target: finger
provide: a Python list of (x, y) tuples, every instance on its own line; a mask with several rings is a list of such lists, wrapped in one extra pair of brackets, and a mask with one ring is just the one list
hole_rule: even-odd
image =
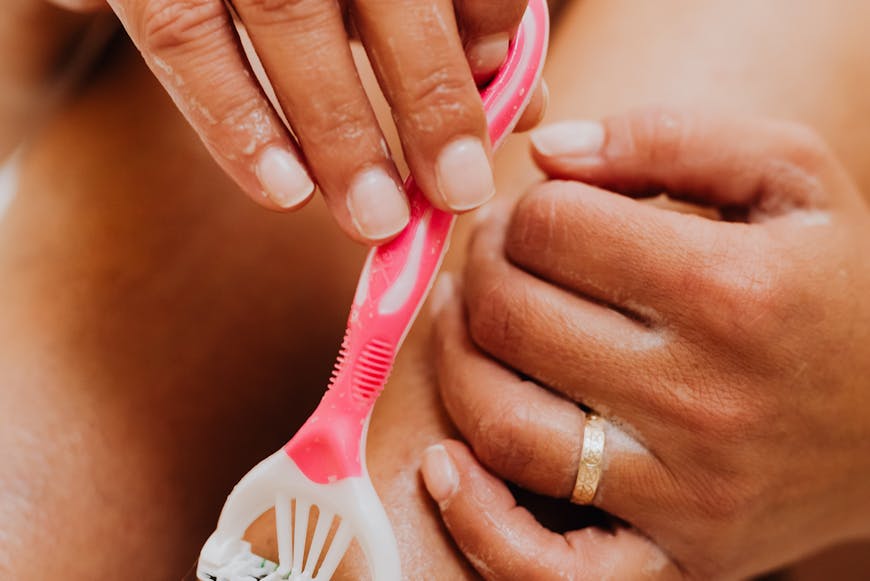
[(527, 131), (540, 124), (546, 114), (549, 104), (549, 90), (546, 81), (542, 80), (534, 91), (527, 107), (520, 119), (514, 131), (519, 133)]
[[(570, 498), (574, 488), (582, 450), (586, 415), (576, 404), (521, 378), (481, 353), (471, 344), (463, 322), (461, 308), (450, 278), (441, 277), (434, 295), (440, 303), (434, 326), (436, 371), (443, 402), (454, 424), (485, 466), (499, 476), (535, 492), (556, 498)], [(608, 421), (606, 425), (605, 472), (594, 500), (595, 504), (613, 514), (624, 517), (637, 515), (636, 509), (661, 505), (676, 494), (666, 471), (646, 449)], [(609, 410), (615, 414), (621, 408), (613, 407)]]
[(752, 208), (752, 217), (759, 219), (784, 214), (796, 209), (825, 208), (830, 204), (827, 191), (840, 191), (847, 178), (822, 140), (804, 127), (791, 123), (761, 119), (719, 116), (668, 110), (643, 110), (608, 118), (601, 122), (562, 122), (541, 129), (532, 135), (534, 159), (550, 176), (570, 178), (636, 195), (667, 193), (692, 202), (726, 208), (733, 207)]
[(613, 533), (591, 528), (560, 535), (545, 529), (527, 509), (518, 506), (506, 486), (483, 469), (463, 445), (452, 440), (426, 449), (421, 469), (427, 490), (438, 504), (444, 522), (462, 552), (486, 580), (518, 580), (562, 578), (598, 580), (603, 578), (624, 579), (678, 579), (678, 570), (660, 550), (648, 540), (633, 531), (620, 529)]
[(489, 200), (495, 192), (491, 163), (491, 150), (482, 103), (466, 61), (456, 24), (452, 3), (447, 0), (355, 0), (355, 20), (381, 86), (392, 108), (408, 165), (418, 184), (432, 203), (439, 208), (458, 212), (474, 209)]
[[(699, 389), (698, 371), (706, 368), (706, 347), (735, 340), (735, 327), (763, 324), (759, 316), (776, 308), (779, 265), (763, 230), (740, 224), (724, 224), (652, 207), (580, 184), (566, 182), (558, 185), (590, 194), (573, 200), (587, 220), (576, 225), (556, 220), (548, 237), (556, 239), (572, 228), (579, 228), (579, 240), (561, 256), (545, 242), (538, 253), (521, 261), (532, 266), (520, 268), (504, 254), (524, 256), (505, 240), (505, 228), (496, 212), (474, 232), (469, 249), (462, 288), (471, 339), (482, 351), (542, 384), (592, 408), (618, 412), (619, 419), (644, 435), (655, 455), (670, 452), (673, 426), (691, 427), (689, 420), (708, 405), (710, 393)], [(675, 246), (672, 240), (691, 233), (696, 224), (704, 227), (696, 242)], [(740, 228), (738, 235), (709, 235), (708, 229)], [(550, 205), (544, 216), (568, 213), (567, 206)], [(547, 277), (576, 284), (566, 290), (547, 281)], [(627, 226), (626, 217), (637, 218), (634, 211), (642, 212), (634, 230)], [(752, 347), (745, 333), (739, 333), (741, 346)], [(676, 222), (659, 224), (659, 218)]]
[(533, 491), (553, 497), (569, 497), (574, 484), (575, 468), (580, 458), (581, 441), (578, 437), (585, 422), (585, 414), (576, 404), (536, 387), (482, 354), (472, 345), (465, 329), (460, 302), (451, 278), (445, 274), (440, 279), (432, 297), (447, 295), (436, 316), (434, 326), (436, 371), (443, 401), (451, 419), (485, 465), (496, 473)]
[(476, 345), (503, 363), (576, 401), (595, 407), (619, 410), (621, 417), (643, 431), (647, 425), (672, 416), (672, 402), (667, 393), (672, 375), (664, 364), (683, 354), (684, 347), (678, 336), (665, 326), (648, 326), (594, 300), (590, 300), (544, 281), (510, 264), (504, 257), (504, 228), (495, 221), (488, 221), (476, 231), (470, 245), (462, 290), (468, 317), (469, 334)]
[(381, 242), (397, 234), (408, 224), (409, 208), (400, 179), (355, 66), (339, 4), (320, 0), (305, 0), (290, 2), (264, 2), (260, 0), (235, 0), (235, 5), (275, 90), (277, 98), (293, 129), (332, 212), (344, 230), (353, 237), (364, 242)]
[(510, 41), (517, 29), (527, 6), (528, 0), (456, 0), (455, 8), (465, 43), (465, 50), (470, 68), (476, 82), (483, 83), (492, 78), (506, 59)]
[(506, 233), (505, 251), (509, 259), (526, 270), (570, 290), (606, 303), (652, 325), (659, 324), (670, 316), (681, 316), (698, 302), (706, 302), (709, 296), (697, 293), (687, 296), (687, 286), (703, 290), (705, 277), (717, 270), (725, 271), (728, 263), (743, 264), (757, 254), (765, 233), (747, 229), (746, 225), (728, 224), (666, 210), (576, 182), (549, 182), (531, 189), (517, 204)]
[(293, 209), (305, 203), (313, 193), (314, 185), (300, 161), (293, 142), (248, 69), (246, 60), (235, 36), (230, 17), (221, 0), (110, 0), (110, 5), (118, 15), (150, 67), (222, 168), (256, 201), (273, 209)]

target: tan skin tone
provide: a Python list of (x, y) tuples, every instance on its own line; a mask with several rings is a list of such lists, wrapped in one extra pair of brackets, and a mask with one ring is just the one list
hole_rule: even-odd
[[(475, 82), (490, 79), (506, 57), (509, 39), (515, 32), (527, 3), (523, 0), (492, 2), (485, 0), (412, 0), (399, 3), (380, 0), (331, 1), (215, 0), (107, 0), (148, 64), (216, 160), (252, 199), (271, 209), (287, 211), (301, 207), (312, 197), (316, 181), (340, 227), (355, 240), (369, 243), (388, 240), (404, 228), (410, 215), (398, 172), (360, 78), (356, 72), (348, 40), (347, 26), (357, 33), (376, 69), (377, 79), (392, 108), (404, 156), (429, 200), (441, 209), (459, 212), (476, 208), (494, 196), (488, 133)], [(259, 69), (248, 64), (236, 35), (234, 20), (243, 24), (292, 132), (292, 136), (253, 74)], [(84, 12), (106, 6), (93, 0), (57, 0), (56, 4)], [(464, 173), (464, 181), (451, 178), (455, 172)]]
[[(2, 442), (17, 454), (3, 459), (0, 501), (4, 534), (15, 543), (3, 542), (0, 577), (21, 579), (30, 563), (42, 561), (46, 577), (62, 575), (75, 579), (107, 578), (122, 571), (137, 570), (159, 579), (179, 578), (192, 561), (229, 488), (263, 451), (277, 447), (317, 399), (316, 385), (329, 373), (335, 342), (345, 319), (339, 306), (349, 300), (353, 273), (363, 252), (341, 237), (320, 236), (329, 214), (319, 204), (297, 220), (265, 212), (236, 195), (236, 189), (214, 167), (130, 49), (120, 45), (102, 74), (38, 139), (25, 158), (20, 192), (3, 221), (0, 262), (10, 275), (2, 287), (2, 327), (18, 331), (3, 337)], [(260, 268), (278, 257), (279, 262), (303, 265), (318, 285), (300, 285), (294, 268)], [(230, 430), (228, 420), (242, 417), (257, 429)], [(316, 240), (324, 264), (305, 248)], [(82, 130), (99, 137), (81, 142)], [(41, 559), (49, 546), (57, 559)], [(285, 329), (307, 329), (288, 338)], [(335, 305), (312, 312), (311, 304)], [(97, 550), (111, 541), (112, 551)], [(111, 106), (120, 97), (127, 106)], [(125, 127), (118, 134), (107, 127)]]
[[(233, 184), (221, 176), (130, 49), (119, 49), (99, 79), (40, 135), (26, 157), (21, 193), (0, 227), (0, 268), (4, 273), (0, 314), (4, 329), (16, 329), (2, 340), (0, 449), (17, 451), (0, 464), (0, 509), (5, 537), (19, 542), (0, 548), (0, 571), (4, 577), (21, 578), (39, 562), (45, 575), (92, 580), (131, 570), (153, 572), (154, 578), (179, 578), (213, 524), (227, 489), (250, 465), (280, 445), (313, 405), (334, 353), (361, 254), (330, 229), (327, 209), (318, 205), (291, 219), (265, 213), (237, 198)], [(707, 3), (681, 12), (680, 29), (700, 31), (688, 61), (676, 34), (661, 34), (665, 9), (628, 19), (618, 2), (586, 2), (563, 15), (564, 34), (557, 33), (548, 76), (553, 83), (553, 118), (595, 118), (653, 101), (680, 106), (695, 101), (741, 113), (776, 114), (808, 123), (824, 136), (863, 192), (870, 184), (861, 156), (870, 146), (868, 118), (859, 114), (866, 60), (859, 58), (861, 20), (854, 15), (819, 29), (820, 14), (792, 9), (789, 23), (749, 5)], [(369, 442), (369, 465), (396, 525), (410, 578), (457, 579), (476, 575), (447, 533), (417, 473), (425, 447), (458, 434), (440, 405), (429, 341), (430, 320), (424, 314), (411, 337), (376, 414)], [(497, 174), (505, 193), (521, 191), (534, 176), (524, 142), (516, 141), (505, 150)], [(735, 44), (716, 36), (724, 13), (738, 22), (755, 21), (765, 31)], [(771, 38), (792, 39), (803, 48), (784, 62), (776, 51), (756, 50), (752, 43)], [(461, 263), (468, 226), (456, 233), (453, 267)], [(737, 71), (725, 82), (706, 73), (717, 63)], [(634, 558), (647, 562), (659, 554), (638, 540)], [(359, 563), (348, 563), (351, 579)]]
[[(10, 0), (4, 4), (4, 14), (0, 21), (0, 128), (0, 156), (5, 157), (18, 143), (22, 137), (44, 112), (52, 84), (58, 80), (59, 72), (66, 68), (72, 47), (90, 23), (92, 18), (62, 10), (45, 2), (30, 0)], [(33, 29), (39, 29), (42, 33), (34, 36)]]
[[(478, 230), (470, 249), (460, 296), (449, 278), (435, 291), (438, 379), (447, 412), (479, 460), (457, 441), (427, 452), (423, 475), (455, 541), (486, 579), (541, 579), (558, 572), (586, 580), (609, 574), (621, 579), (738, 579), (768, 571), (831, 544), (870, 537), (870, 381), (870, 312), (863, 299), (870, 291), (870, 211), (856, 186), (820, 139), (798, 126), (764, 120), (660, 111), (645, 111), (606, 119), (601, 151), (547, 155), (536, 149), (537, 162), (550, 175), (581, 181), (550, 181), (529, 191), (508, 219), (493, 219)], [(590, 540), (588, 531), (552, 534), (517, 507), (505, 485), (485, 471), (549, 497), (571, 496), (583, 441), (584, 416), (577, 403), (585, 404), (611, 423), (604, 479), (593, 503), (637, 529)], [(587, 184), (631, 194), (665, 191), (675, 197), (720, 208), (745, 210), (747, 222), (725, 222), (648, 205)], [(635, 560), (649, 540), (665, 551), (667, 557)]]

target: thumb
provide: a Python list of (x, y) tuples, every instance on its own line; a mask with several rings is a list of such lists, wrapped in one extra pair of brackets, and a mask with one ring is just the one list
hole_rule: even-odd
[(795, 209), (822, 208), (834, 205), (836, 197), (855, 190), (845, 172), (821, 138), (805, 127), (792, 123), (758, 118), (736, 117), (657, 109), (647, 109), (607, 118), (600, 122), (566, 121), (540, 128), (532, 133), (533, 157), (542, 170), (551, 177), (579, 180), (628, 195), (645, 196), (666, 193), (674, 198), (703, 205), (751, 210), (752, 215), (766, 217), (780, 215)]

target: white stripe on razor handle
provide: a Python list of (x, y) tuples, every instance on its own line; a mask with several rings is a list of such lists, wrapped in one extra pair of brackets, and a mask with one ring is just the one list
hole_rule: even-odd
[[(360, 278), (341, 352), (331, 383), (317, 409), (286, 446), (253, 468), (234, 488), (223, 508), (218, 525), (201, 552), (197, 575), (203, 581), (269, 580), (330, 580), (351, 542), (356, 539), (366, 558), (374, 581), (398, 581), (402, 578), (400, 558), (390, 522), (369, 478), (365, 463), (365, 439), (372, 407), (384, 387), (396, 355), (430, 289), (445, 254), (455, 217), (431, 207), (411, 178), (405, 183), (411, 207), (411, 223), (395, 240), (371, 251)], [(545, 0), (531, 0), (506, 62), (493, 81), (481, 92), (492, 142), (497, 147), (515, 127), (540, 77), (546, 52), (548, 32), (548, 14)], [(278, 564), (252, 554), (250, 544), (242, 538), (251, 523), (274, 506), (276, 513)]]

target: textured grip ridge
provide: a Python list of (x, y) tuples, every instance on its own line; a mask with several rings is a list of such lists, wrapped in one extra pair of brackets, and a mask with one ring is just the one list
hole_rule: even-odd
[(347, 328), (340, 347), (339, 352), (332, 370), (330, 379), (328, 383), (328, 389), (332, 389), (336, 384), (345, 366), (348, 359), (350, 344), (350, 328)]
[(392, 369), (395, 355), (395, 347), (390, 341), (376, 338), (370, 339), (357, 353), (351, 354), (352, 343), (349, 330), (345, 335), (332, 374), (329, 384), (329, 389), (333, 388), (343, 379), (349, 379), (351, 393), (355, 400), (363, 403), (370, 402), (377, 398), (382, 391)]
[(369, 401), (377, 398), (385, 385), (391, 371), (393, 364), (395, 350), (389, 342), (377, 339), (373, 339), (366, 344), (355, 363), (352, 378), (352, 392), (355, 398), (361, 401)]

